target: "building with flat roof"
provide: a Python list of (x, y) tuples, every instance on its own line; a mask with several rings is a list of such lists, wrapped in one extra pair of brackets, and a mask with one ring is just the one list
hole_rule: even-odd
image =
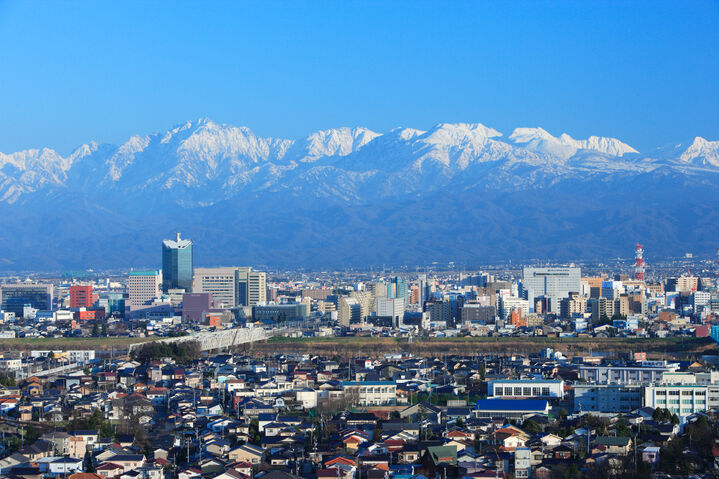
[(564, 399), (564, 380), (527, 379), (511, 380), (506, 380), (493, 380), (488, 382), (488, 398), (503, 398), (510, 399), (529, 398), (560, 399)]
[(341, 388), (345, 395), (345, 398), (356, 398), (357, 404), (365, 406), (380, 405), (392, 405), (396, 404), (396, 384), (392, 381), (346, 381), (341, 383)]
[(267, 301), (266, 272), (255, 271), (250, 267), (239, 267), (237, 270), (237, 306), (253, 306)]
[(674, 385), (666, 384), (654, 384), (644, 387), (643, 401), (645, 407), (668, 409), (671, 413), (676, 414), (681, 418), (694, 414), (707, 411), (706, 410), (719, 406), (719, 386), (688, 384), (678, 384)]
[(338, 321), (341, 325), (348, 326), (354, 323), (358, 323), (362, 321), (361, 310), (361, 306), (357, 299), (346, 297), (342, 297), (339, 299), (338, 310)]
[(0, 285), (0, 306), (3, 311), (14, 313), (16, 317), (23, 317), (24, 313), (24, 307), (27, 305), (34, 309), (48, 311), (52, 310), (53, 296), (53, 285), (49, 284), (33, 283), (18, 283), (14, 284), (4, 284)]
[(644, 361), (637, 363), (592, 366), (594, 365), (580, 365), (579, 370), (579, 378), (591, 383), (602, 384), (637, 384), (661, 381), (664, 373), (669, 372), (676, 371), (680, 368), (678, 363), (668, 363), (664, 361)]
[(144, 306), (152, 303), (155, 299), (159, 297), (161, 292), (160, 289), (162, 282), (162, 273), (157, 270), (139, 270), (135, 271), (130, 271), (128, 279), (128, 300), (130, 308)]
[(237, 268), (229, 267), (221, 267), (217, 268), (196, 268), (194, 272), (193, 284), (192, 289), (194, 293), (210, 293), (214, 301), (222, 304), (228, 308), (234, 308), (237, 304)]
[(275, 304), (257, 305), (252, 307), (252, 316), (253, 320), (258, 321), (269, 320), (278, 322), (295, 321), (300, 321), (305, 319), (308, 315), (308, 308), (306, 303), (290, 303), (288, 304)]
[(398, 327), (402, 325), (405, 311), (405, 298), (376, 298), (376, 308), (377, 316), (384, 317), (388, 317), (392, 318), (392, 324), (394, 327)]
[(192, 289), (194, 293), (211, 293), (216, 304), (222, 304), (229, 309), (240, 306), (253, 306), (267, 302), (266, 272), (254, 271), (251, 267), (219, 267), (217, 268), (199, 268), (195, 270)]
[(573, 413), (585, 412), (589, 411), (594, 412), (618, 412), (627, 413), (642, 407), (643, 386), (636, 384), (573, 384), (574, 396)]
[(534, 298), (543, 297), (550, 299), (549, 310), (551, 312), (559, 313), (560, 300), (569, 296), (569, 293), (581, 293), (581, 269), (578, 267), (525, 267), (523, 269), (523, 279), (522, 284), (525, 291), (530, 307), (534, 304)]
[(96, 298), (93, 295), (93, 285), (82, 285), (74, 284), (69, 287), (70, 301), (70, 309), (83, 308), (89, 308), (93, 306)]

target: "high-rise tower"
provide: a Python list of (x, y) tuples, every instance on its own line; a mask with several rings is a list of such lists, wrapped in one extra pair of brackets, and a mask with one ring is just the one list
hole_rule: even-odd
[(644, 281), (645, 277), (645, 262), (643, 256), (644, 251), (643, 246), (638, 243), (636, 245), (635, 260), (634, 279), (640, 281)]
[(191, 240), (181, 239), (179, 231), (176, 235), (175, 240), (163, 240), (162, 247), (162, 264), (163, 290), (167, 291), (171, 289), (183, 289), (187, 292), (191, 292), (192, 288), (193, 274), (193, 243)]

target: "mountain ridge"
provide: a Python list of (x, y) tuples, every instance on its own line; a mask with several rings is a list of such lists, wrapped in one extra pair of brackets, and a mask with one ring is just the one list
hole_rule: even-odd
[[(62, 187), (74, 173), (75, 167), (104, 149), (113, 153), (94, 159), (94, 174), (103, 176), (100, 185), (111, 188), (117, 186), (134, 188), (156, 186), (164, 189), (220, 187), (228, 197), (257, 181), (256, 189), (268, 188), (291, 172), (311, 169), (316, 166), (330, 166), (356, 172), (387, 171), (412, 173), (447, 174), (457, 170), (462, 171), (476, 163), (499, 162), (498, 167), (521, 163), (559, 172), (573, 167), (568, 162), (574, 160), (576, 168), (606, 171), (612, 167), (626, 170), (633, 162), (641, 170), (653, 165), (678, 165), (710, 168), (719, 167), (719, 143), (697, 138), (683, 151), (675, 151), (673, 157), (653, 158), (639, 154), (637, 150), (615, 138), (592, 136), (584, 140), (575, 139), (565, 133), (556, 138), (541, 128), (517, 128), (506, 138), (499, 131), (479, 123), (441, 123), (426, 131), (404, 128), (378, 133), (364, 127), (343, 127), (317, 131), (299, 140), (257, 136), (248, 128), (216, 123), (206, 118), (180, 124), (168, 130), (147, 135), (134, 135), (119, 146), (94, 142), (81, 145), (65, 158), (50, 148), (26, 150), (9, 154), (0, 153), (0, 201), (13, 202), (44, 187)], [(229, 180), (219, 186), (215, 180), (222, 177)], [(318, 169), (306, 176), (322, 174)], [(77, 175), (89, 175), (85, 170)]]
[[(508, 136), (480, 123), (439, 123), (426, 131), (401, 126), (382, 134), (363, 127), (343, 127), (320, 130), (297, 140), (258, 136), (249, 128), (218, 123), (203, 118), (147, 135), (135, 135), (119, 145), (88, 141), (64, 157), (48, 147), (0, 155), (0, 211), (11, 234), (0, 238), (0, 268), (53, 267), (68, 263), (81, 267), (122, 265), (155, 257), (138, 239), (167, 235), (178, 229), (201, 238), (211, 230), (224, 235), (205, 259), (212, 262), (223, 250), (240, 260), (260, 262), (271, 257), (279, 265), (284, 250), (288, 264), (300, 257), (311, 263), (340, 265), (349, 258), (363, 258), (373, 264), (412, 260), (412, 251), (430, 251), (434, 245), (437, 256), (522, 258), (546, 250), (614, 254), (615, 240), (605, 239), (608, 234), (652, 244), (653, 240), (666, 242), (655, 247), (668, 253), (686, 239), (706, 249), (717, 232), (714, 216), (719, 207), (719, 142), (699, 138), (644, 154), (618, 139), (594, 136), (581, 140), (564, 133), (556, 137), (540, 127), (515, 128)], [(103, 247), (125, 252), (122, 260), (103, 257)], [(674, 233), (677, 221), (693, 225), (685, 236)], [(591, 219), (593, 215), (618, 224), (607, 230)], [(85, 246), (81, 254), (64, 251), (73, 241)], [(461, 208), (468, 221), (447, 210)], [(27, 255), (31, 248), (46, 252), (44, 256)], [(583, 238), (584, 247), (572, 244), (573, 236)], [(237, 246), (238, 236), (247, 241), (245, 251)], [(488, 249), (476, 250), (472, 236)], [(399, 235), (394, 244), (387, 235)], [(513, 231), (517, 241), (506, 238)], [(51, 233), (53, 241), (41, 239)]]

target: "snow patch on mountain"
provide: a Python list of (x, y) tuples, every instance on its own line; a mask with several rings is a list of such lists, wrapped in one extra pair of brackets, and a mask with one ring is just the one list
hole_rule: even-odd
[(313, 133), (305, 139), (297, 142), (298, 149), (305, 154), (298, 160), (302, 162), (313, 162), (322, 157), (341, 156), (346, 156), (358, 150), (368, 143), (381, 135), (366, 128), (358, 127), (354, 128), (342, 127), (342, 128), (323, 130)]
[(555, 137), (542, 128), (516, 128), (506, 140), (499, 131), (478, 123), (439, 124), (427, 131), (409, 128), (396, 128), (383, 134), (361, 127), (345, 127), (318, 131), (302, 139), (294, 140), (259, 136), (248, 128), (216, 123), (208, 119), (200, 119), (178, 125), (164, 132), (133, 136), (120, 146), (92, 142), (81, 146), (65, 158), (49, 148), (0, 155), (0, 202), (14, 202), (43, 188), (52, 188), (99, 198), (113, 194), (187, 206), (208, 205), (240, 195), (287, 191), (315, 198), (334, 198), (358, 201), (379, 196), (396, 197), (447, 188), (542, 188), (566, 179), (608, 176), (616, 173), (635, 174), (650, 172), (663, 166), (671, 168), (678, 174), (691, 174), (699, 169), (719, 168), (719, 142), (696, 138), (689, 147), (673, 147), (655, 159), (635, 156), (637, 150), (617, 139), (594, 136), (579, 141), (566, 134)]
[(719, 167), (719, 141), (709, 141), (701, 137), (696, 137), (690, 146), (683, 152), (679, 158), (679, 162), (693, 164), (703, 166), (712, 166)]
[(147, 148), (150, 142), (150, 136), (145, 136), (135, 135), (119, 147), (115, 153), (107, 160), (108, 168), (108, 172), (106, 177), (113, 181), (118, 181), (121, 177), (126, 167), (134, 162), (135, 156)]
[(502, 133), (478, 123), (470, 124), (465, 123), (451, 124), (444, 123), (436, 126), (427, 132), (413, 139), (415, 145), (419, 145), (419, 150), (425, 152), (414, 163), (414, 167), (420, 170), (426, 167), (425, 163), (429, 161), (429, 165), (442, 166), (449, 168), (457, 167), (463, 171), (472, 161), (487, 159), (486, 155), (481, 154), (492, 138), (501, 137)]
[(580, 150), (588, 150), (616, 157), (621, 157), (626, 154), (639, 152), (634, 148), (614, 138), (591, 136), (585, 140), (578, 140), (565, 133), (556, 138), (540, 127), (530, 128), (523, 127), (515, 129), (509, 137), (514, 143), (535, 152), (559, 157), (566, 160), (572, 157)]

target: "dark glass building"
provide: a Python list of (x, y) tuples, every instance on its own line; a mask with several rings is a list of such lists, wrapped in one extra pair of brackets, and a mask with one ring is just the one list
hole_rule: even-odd
[(164, 240), (162, 244), (162, 262), (163, 290), (166, 292), (171, 289), (183, 289), (187, 292), (191, 292), (193, 277), (193, 241), (180, 238), (180, 233), (177, 233), (175, 240)]
[(0, 286), (0, 294), (1, 310), (8, 312), (13, 312), (18, 317), (23, 317), (23, 311), (25, 304), (39, 310), (48, 311), (52, 310), (53, 286), (49, 284), (20, 283), (18, 284), (4, 284)]

